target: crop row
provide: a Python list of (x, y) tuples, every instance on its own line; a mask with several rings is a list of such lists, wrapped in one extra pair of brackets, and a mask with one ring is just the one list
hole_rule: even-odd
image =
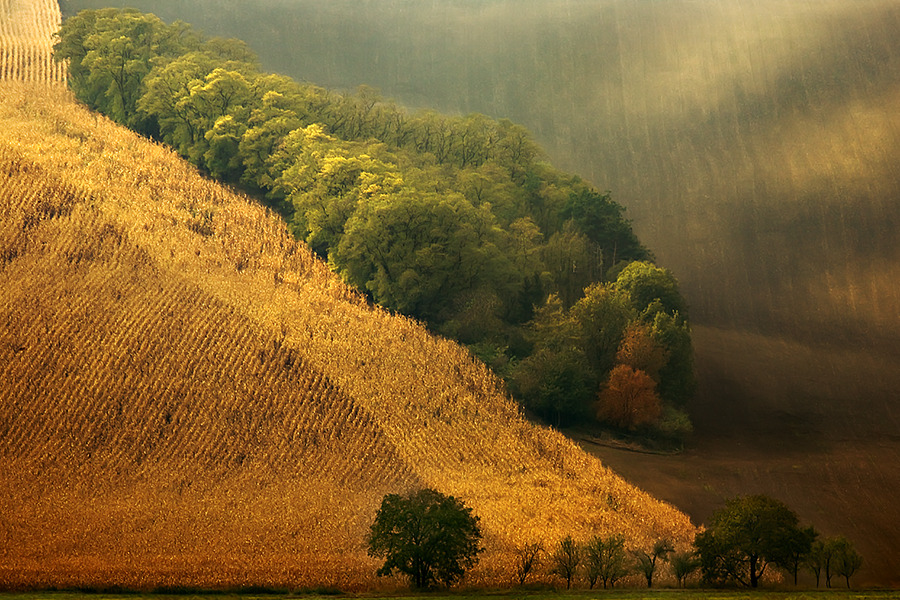
[[(7, 148), (2, 154), (4, 171), (20, 174), (0, 181), (15, 239), (52, 239), (54, 256), (41, 264), (44, 278), (37, 293), (7, 299), (8, 337), (5, 377), (10, 400), (6, 420), (11, 423), (4, 450), (24, 460), (52, 457), (82, 461), (103, 459), (105, 466), (120, 468), (135, 460), (189, 461), (194, 467), (234, 463), (254, 452), (273, 465), (302, 462), (331, 473), (340, 480), (351, 480), (366, 469), (376, 478), (391, 478), (399, 468), (370, 418), (337, 390), (320, 372), (306, 367), (293, 350), (281, 348), (275, 339), (266, 344), (232, 310), (190, 285), (173, 286), (161, 278), (136, 278), (132, 273), (149, 259), (129, 244), (128, 235), (86, 206), (90, 199), (85, 195), (73, 204), (71, 189), (53, 186), (40, 168), (20, 169), (21, 157)], [(21, 247), (10, 260), (6, 273), (13, 275), (30, 257)], [(59, 272), (47, 272), (48, 265), (55, 265)], [(362, 459), (352, 465), (348, 456)]]
[(61, 83), (66, 81), (66, 65), (54, 62), (52, 56), (53, 35), (59, 28), (61, 21), (61, 15), (58, 2), (51, 0), (0, 0), (0, 81), (16, 81), (34, 83)]

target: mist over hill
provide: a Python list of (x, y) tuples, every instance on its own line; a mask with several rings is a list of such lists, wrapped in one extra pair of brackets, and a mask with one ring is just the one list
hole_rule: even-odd
[(64, 12), (90, 6), (135, 4), (168, 20), (182, 18), (211, 33), (242, 37), (260, 54), (266, 67), (326, 86), (347, 89), (368, 83), (404, 104), (512, 118), (530, 128), (557, 164), (584, 176), (628, 206), (637, 228), (663, 262), (679, 273), (697, 322), (821, 340), (881, 341), (893, 347), (899, 333), (900, 294), (890, 283), (900, 256), (891, 239), (898, 223), (896, 205), (888, 200), (900, 185), (894, 166), (897, 153), (896, 85), (900, 84), (899, 6), (884, 0), (806, 2), (746, 1), (603, 2), (580, 0), (378, 2), (287, 0), (237, 4), (221, 0), (192, 2), (62, 2)]
[[(693, 409), (700, 452), (738, 452), (746, 448), (774, 448), (795, 458), (791, 466), (722, 486), (708, 498), (761, 489), (794, 497), (805, 517), (833, 516), (871, 542), (868, 568), (883, 580), (900, 581), (889, 550), (896, 524), (886, 526), (878, 495), (900, 489), (900, 474), (890, 466), (900, 451), (896, 436), (900, 414), (896, 390), (900, 388), (900, 252), (896, 237), (900, 218), (900, 4), (890, 0), (760, 0), (639, 2), (630, 0), (396, 0), (144, 1), (92, 1), (62, 2), (63, 11), (126, 3), (168, 19), (183, 18), (209, 33), (243, 38), (262, 56), (265, 67), (326, 86), (348, 89), (367, 83), (405, 105), (510, 118), (530, 128), (556, 165), (578, 173), (625, 205), (640, 237), (677, 276), (690, 305), (701, 390)], [(701, 520), (713, 503), (695, 501), (696, 483), (678, 483), (684, 505)], [(819, 477), (797, 478), (797, 465), (828, 465)], [(821, 481), (832, 481), (831, 493), (817, 494)]]

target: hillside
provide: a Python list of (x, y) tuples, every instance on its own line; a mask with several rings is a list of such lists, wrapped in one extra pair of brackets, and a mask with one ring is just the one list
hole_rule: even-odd
[[(674, 0), (663, 2), (572, 0), (494, 0), (482, 2), (385, 0), (367, 4), (349, 0), (269, 2), (133, 0), (126, 3), (152, 10), (166, 19), (184, 18), (210, 33), (244, 38), (260, 53), (267, 67), (340, 89), (369, 84), (405, 104), (510, 118), (530, 128), (555, 163), (611, 191), (627, 208), (639, 236), (676, 275), (690, 307), (701, 393), (691, 409), (696, 435), (690, 454), (663, 459), (600, 449), (601, 459), (703, 522), (729, 494), (767, 492), (787, 500), (826, 533), (850, 535), (867, 557), (861, 579), (884, 584), (900, 582), (896, 543), (900, 513), (885, 506), (900, 488), (897, 396), (900, 352), (900, 257), (896, 240), (898, 209), (900, 5), (893, 0)], [(67, 0), (63, 10), (111, 4), (106, 0)]]
[(526, 422), (490, 372), (457, 345), (431, 336), (418, 324), (369, 306), (292, 238), (277, 217), (202, 178), (168, 151), (79, 108), (64, 91), (6, 83), (0, 93), (0, 188), (3, 200), (0, 324), (0, 516), (0, 585), (172, 584), (215, 585), (256, 583), (329, 584), (353, 589), (374, 584), (373, 562), (364, 556), (362, 539), (383, 494), (426, 484), (463, 498), (482, 518), (489, 550), (474, 578), (495, 584), (510, 580), (510, 550), (517, 544), (538, 539), (551, 543), (568, 533), (624, 532), (632, 545), (643, 546), (662, 534), (687, 542), (694, 530), (685, 516), (633, 488), (557, 434)]

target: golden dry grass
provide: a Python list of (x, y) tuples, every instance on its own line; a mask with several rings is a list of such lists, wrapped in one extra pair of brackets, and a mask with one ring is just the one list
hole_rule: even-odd
[(383, 494), (426, 485), (463, 498), (482, 519), (488, 550), (471, 581), (498, 585), (512, 580), (511, 549), (532, 539), (551, 544), (566, 534), (625, 533), (631, 546), (645, 546), (658, 536), (672, 536), (683, 548), (694, 531), (686, 516), (629, 485), (563, 437), (526, 421), (493, 375), (458, 345), (431, 335), (417, 323), (370, 306), (292, 238), (278, 218), (257, 205), (206, 180), (170, 152), (80, 108), (65, 91), (7, 83), (0, 86), (0, 502), (0, 585), (117, 583), (132, 586), (269, 584), (375, 586), (374, 563), (364, 555), (364, 535)]
[(52, 60), (53, 35), (59, 28), (61, 21), (60, 7), (56, 0), (0, 0), (0, 81), (6, 80), (39, 83), (65, 83), (66, 71), (64, 64), (56, 63)]

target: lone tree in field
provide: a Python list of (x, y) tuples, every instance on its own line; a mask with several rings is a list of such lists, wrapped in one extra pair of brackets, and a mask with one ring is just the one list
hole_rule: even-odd
[(709, 528), (696, 536), (695, 543), (700, 559), (701, 572), (704, 580), (709, 583), (721, 583), (732, 581), (750, 587), (756, 588), (769, 565), (784, 566), (791, 564), (791, 555), (798, 536), (799, 527), (797, 515), (782, 502), (763, 495), (755, 495), (730, 499), (724, 508), (714, 514)]
[(432, 489), (424, 489), (404, 496), (393, 494), (386, 495), (371, 527), (368, 542), (368, 555), (385, 559), (385, 564), (376, 572), (380, 576), (389, 576), (396, 570), (407, 576), (414, 587), (422, 589), (439, 583), (449, 587), (463, 576), (477, 561), (477, 555), (483, 550), (478, 546), (482, 536), (477, 516), (472, 515), (472, 510), (452, 496), (446, 496)]

